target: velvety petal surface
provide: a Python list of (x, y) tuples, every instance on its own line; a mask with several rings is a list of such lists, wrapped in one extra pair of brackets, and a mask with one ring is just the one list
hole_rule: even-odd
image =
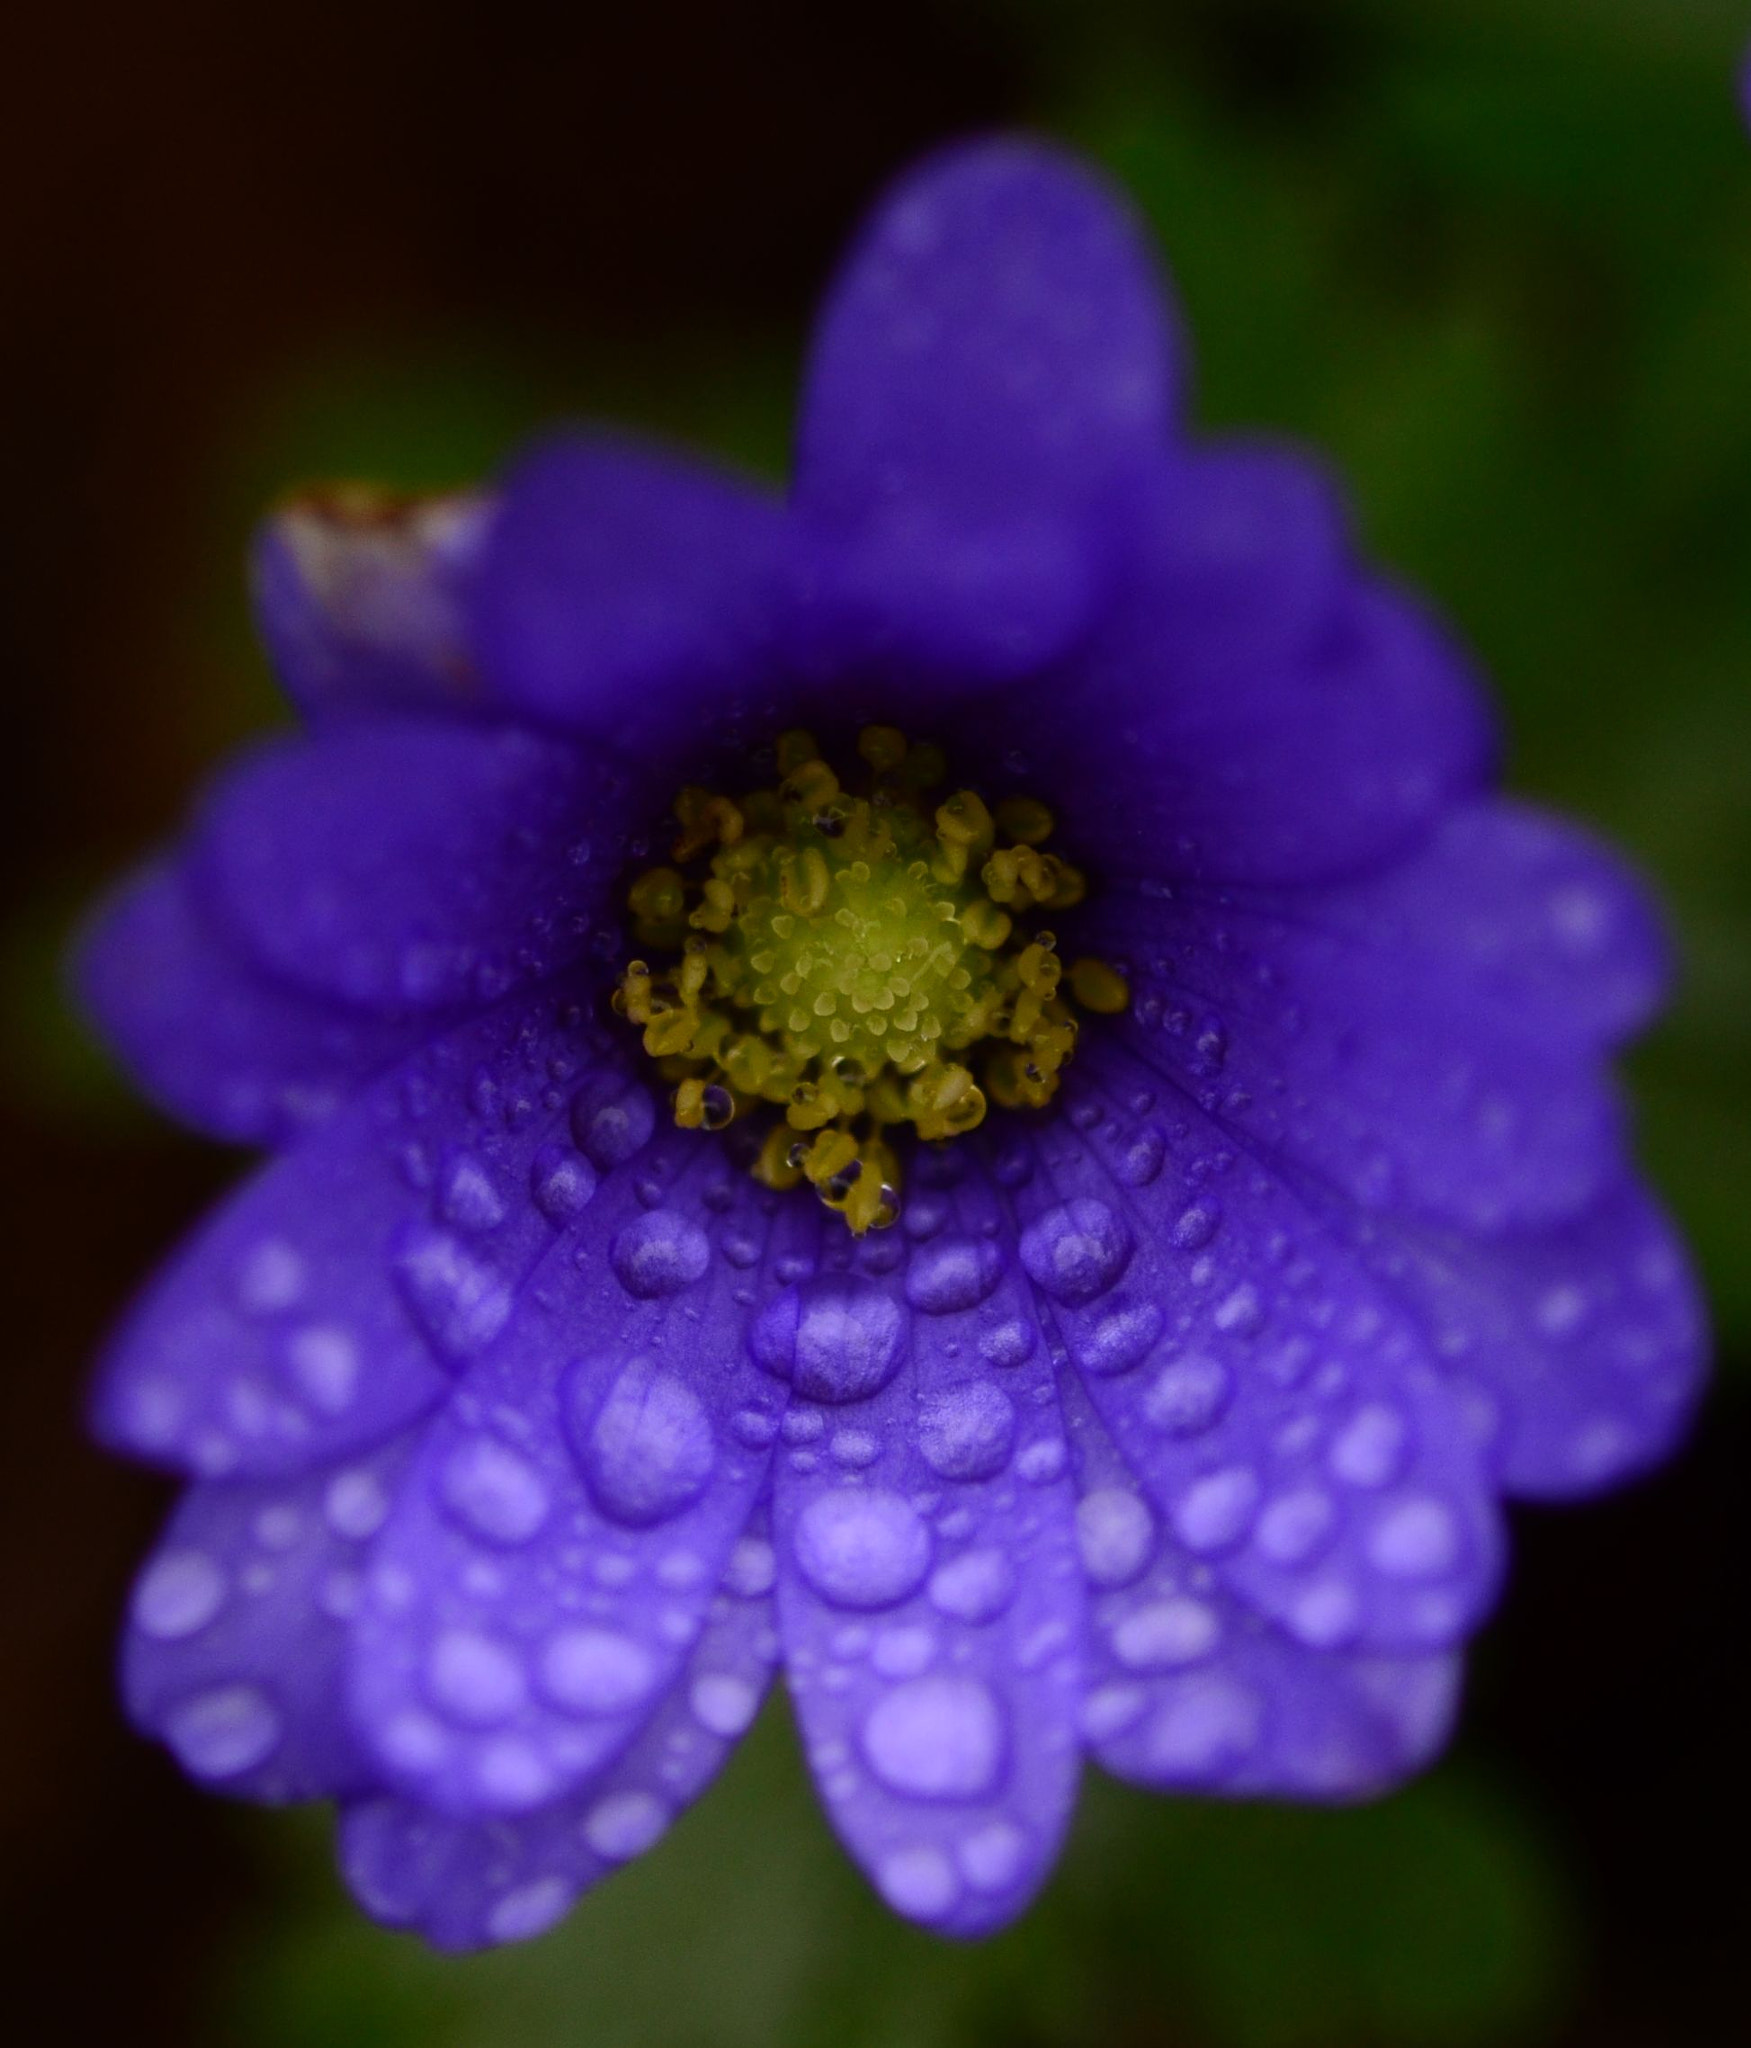
[(567, 743), (511, 727), (388, 715), (349, 721), (311, 738), (270, 744), (231, 769), (211, 792), (198, 820), (190, 856), (190, 878), (214, 919), (271, 972), (316, 993), (395, 1013), (488, 1002), (577, 960), (605, 910), (625, 850), (619, 770)]
[(785, 525), (776, 499), (751, 483), (665, 451), (582, 434), (535, 449), (506, 479), (473, 604), (481, 659), (502, 696), (537, 718), (590, 734), (639, 762), (654, 744), (683, 766), (688, 735), (709, 730), (723, 694), (742, 688), (769, 666)]
[(441, 1950), (465, 1950), (535, 1937), (556, 1923), (584, 1891), (654, 1844), (677, 1815), (705, 1790), (760, 1708), (777, 1654), (770, 1546), (757, 1521), (740, 1540), (691, 1658), (632, 1745), (583, 1792), (524, 1817), (463, 1821), (390, 1794), (364, 1800), (345, 1809), (338, 1839), (343, 1874), (361, 1906), (385, 1924), (415, 1929)]
[[(775, 1531), (785, 1669), (811, 1768), (835, 1828), (890, 1906), (942, 1933), (977, 1936), (1014, 1918), (1051, 1870), (1070, 1814), (1080, 1758), (1076, 1728), (1082, 1612), (1065, 1444), (1053, 1391), (1051, 1361), (992, 1192), (976, 1175), (952, 1191), (919, 1191), (908, 1213), (907, 1244), (871, 1245), (859, 1269), (827, 1274), (798, 1290), (786, 1362), (795, 1388), (775, 1471)], [(845, 1358), (883, 1366), (841, 1377)]]
[(1444, 807), (1482, 787), (1494, 766), (1494, 734), (1481, 687), (1444, 630), (1410, 596), (1353, 576), (1336, 610), (1300, 645), (1290, 636), (1254, 661), (1229, 660), (1217, 635), (1179, 637), (1175, 550), (1166, 561), (1144, 564), (1087, 649), (1012, 706), (1030, 763), (1065, 817), (1074, 818), (1078, 857), (1112, 874), (1239, 883), (1303, 883), (1351, 874), (1410, 846), (1437, 823)]
[(430, 1030), (429, 1020), (392, 1017), (317, 996), (265, 973), (219, 933), (203, 912), (180, 864), (170, 860), (136, 873), (92, 918), (79, 943), (74, 973), (81, 1001), (104, 1039), (145, 1093), (167, 1111), (211, 1137), (242, 1143), (280, 1146), (328, 1117), (362, 1081), (409, 1051)]
[(135, 1725), (164, 1742), (197, 1782), (234, 1795), (275, 1802), (361, 1793), (374, 1779), (345, 1716), (342, 1684), (348, 1624), (357, 1604), (368, 1545), (385, 1518), (410, 1446), (402, 1437), (348, 1463), (284, 1479), (204, 1482), (189, 1488), (133, 1588), (122, 1657), (123, 1691)]
[(253, 1178), (199, 1231), (148, 1290), (123, 1327), (98, 1385), (93, 1421), (104, 1440), (141, 1458), (205, 1475), (286, 1472), (347, 1455), (395, 1431), (445, 1398), (456, 1372), (505, 1325), (528, 1268), (594, 1196), (599, 1175), (649, 1136), (655, 1113), (648, 1096), (605, 1068), (585, 1026), (556, 996), (519, 997), (426, 1047)]
[(1175, 339), (1160, 280), (1140, 232), (1120, 198), (1082, 166), (1035, 142), (999, 139), (947, 151), (913, 173), (884, 199), (830, 292), (816, 332), (802, 403), (794, 502), (805, 529), (828, 548), (819, 561), (828, 616), (865, 662), (884, 647), (894, 659), (967, 680), (1021, 673), (1058, 652), (1085, 621), (1111, 563), (1118, 498), (1167, 440), (1176, 390)]
[(1085, 1394), (1072, 1378), (1062, 1389), (1077, 1471), (1079, 1544), (1091, 1605), (1085, 1657), (1081, 1730), (1095, 1758), (1116, 1775), (1159, 1791), (1341, 1801), (1373, 1796), (1432, 1760), (1451, 1732), (1461, 1665), (1456, 1654), (1396, 1658), (1311, 1650), (1263, 1619), (1221, 1584), (1206, 1562), (1180, 1545), (1097, 1420)]
[(592, 1779), (636, 1737), (683, 1666), (765, 1479), (772, 1426), (747, 1411), (764, 1386), (742, 1343), (744, 1302), (760, 1283), (767, 1195), (689, 1132), (658, 1136), (575, 1222), (431, 1429), (377, 1545), (354, 1640), (350, 1696), (387, 1780), (418, 1801), (462, 1818), (535, 1811)]
[(1351, 1219), (1370, 1263), (1418, 1315), (1442, 1364), (1461, 1392), (1502, 1486), (1529, 1498), (1578, 1498), (1618, 1485), (1668, 1457), (1688, 1427), (1701, 1392), (1708, 1351), (1706, 1308), (1686, 1254), (1665, 1216), (1636, 1183), (1625, 1175), (1583, 1213), (1547, 1230), (1481, 1238), (1433, 1232), (1394, 1218)]
[(297, 497), (270, 518), (257, 536), (252, 563), (252, 587), (257, 625), (283, 688), (312, 722), (374, 705), (471, 704), (483, 690), (468, 642), (464, 601), (492, 514), (491, 500), (476, 493), (398, 500), (358, 487)]
[(1019, 1146), (1009, 1166), (1023, 1264), (1096, 1409), (1183, 1550), (1208, 1563), (1218, 1581), (1308, 1649), (1403, 1653), (1445, 1648), (1474, 1629), (1492, 1602), (1501, 1566), (1501, 1527), (1481, 1456), (1453, 1391), (1438, 1378), (1425, 1334), (1293, 1193), (1189, 1106), (1150, 1089), (1143, 1071), (1090, 1044), (1079, 1056), (1063, 1118)]

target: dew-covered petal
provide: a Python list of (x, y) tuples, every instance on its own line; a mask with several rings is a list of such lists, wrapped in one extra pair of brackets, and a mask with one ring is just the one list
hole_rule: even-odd
[(1222, 903), (1170, 895), (1113, 901), (1094, 915), (1081, 939), (1121, 967), (1133, 989), (1130, 1014), (1109, 1028), (1145, 1068), (1189, 1098), (1240, 1143), (1368, 1208), (1398, 1207), (1485, 1231), (1564, 1215), (1584, 1204), (1615, 1170), (1623, 1135), (1622, 1107), (1598, 1047), (1539, 1027), (1536, 1018), (1466, 995), (1389, 953), (1374, 955), (1322, 935), (1314, 917), (1264, 923)]
[(205, 1475), (283, 1472), (344, 1455), (394, 1431), (443, 1399), (457, 1370), (505, 1325), (523, 1277), (561, 1228), (586, 1210), (601, 1173), (650, 1135), (655, 1116), (648, 1092), (603, 1060), (589, 1028), (554, 996), (518, 997), (426, 1046), (252, 1178), (200, 1231), (145, 1293), (115, 1342), (96, 1393), (94, 1425), (108, 1444), (148, 1460)]
[[(359, 1904), (385, 1924), (415, 1929), (441, 1950), (466, 1950), (532, 1938), (558, 1922), (580, 1894), (653, 1844), (708, 1785), (756, 1714), (766, 1691), (778, 1647), (767, 1571), (763, 1589), (751, 1589), (749, 1567), (740, 1561), (713, 1603), (692, 1655), (628, 1750), (583, 1790), (527, 1816), (462, 1820), (391, 1794), (362, 1800), (344, 1812), (338, 1844), (343, 1873)], [(754, 1523), (742, 1542), (769, 1551), (763, 1529)]]
[(671, 1131), (610, 1182), (523, 1295), (501, 1335), (477, 1359), (428, 1435), (377, 1548), (355, 1637), (351, 1697), (387, 1780), (416, 1801), (464, 1818), (535, 1811), (595, 1776), (646, 1724), (697, 1636), (770, 1462), (772, 1384), (745, 1353), (742, 1324), (766, 1275), (738, 1263), (771, 1198), (693, 1134)]
[(166, 1743), (189, 1774), (211, 1789), (269, 1802), (358, 1794), (371, 1788), (374, 1777), (344, 1713), (342, 1678), (348, 1625), (356, 1608), (368, 1546), (385, 1519), (411, 1445), (405, 1436), (349, 1462), (291, 1478), (201, 1482), (187, 1491), (132, 1589), (122, 1656), (122, 1687), (131, 1717), (143, 1731)]
[(311, 995), (263, 973), (223, 938), (195, 900), (181, 866), (170, 861), (139, 871), (100, 908), (81, 937), (75, 971), (80, 1000), (106, 1041), (144, 1092), (168, 1112), (210, 1136), (239, 1143), (280, 1145), (328, 1117), (362, 1081), (403, 1054), (429, 1033), (430, 1019), (386, 1016)]
[(470, 703), (483, 689), (468, 643), (463, 601), (493, 511), (490, 498), (464, 493), (402, 500), (356, 487), (302, 494), (271, 515), (257, 536), (251, 565), (256, 624), (284, 689), (312, 721), (376, 705)]
[(383, 714), (262, 747), (225, 773), (204, 804), (190, 849), (190, 877), (210, 915), (264, 967), (303, 989), (392, 1012), (482, 1004), (577, 961), (602, 914), (623, 856), (619, 772), (568, 743), (511, 727)]
[(1092, 1754), (1115, 1775), (1156, 1789), (1186, 1793), (1341, 1801), (1374, 1795), (1428, 1763), (1448, 1738), (1456, 1703), (1461, 1661), (1454, 1653), (1398, 1658), (1310, 1648), (1263, 1619), (1226, 1587), (1207, 1563), (1182, 1545), (1098, 1424), (1085, 1394), (1072, 1381), (1063, 1390), (1078, 1482), (1078, 1536), (1091, 1605), (1084, 1659), (1082, 1732)]
[(1174, 336), (1160, 281), (1142, 235), (1119, 197), (1082, 167), (1035, 142), (1001, 139), (948, 151), (912, 173), (883, 201), (829, 294), (816, 333), (802, 403), (794, 503), (809, 532), (854, 543), (839, 568), (840, 593), (892, 617), (898, 646), (989, 675), (1017, 673), (1056, 652), (1082, 620), (1111, 544), (1100, 517), (1120, 480), (1130, 481), (1166, 443), (1175, 393)]
[(1701, 1393), (1708, 1352), (1707, 1312), (1686, 1254), (1665, 1216), (1638, 1185), (1625, 1177), (1583, 1214), (1551, 1229), (1485, 1238), (1438, 1234), (1391, 1217), (1367, 1219), (1358, 1236), (1369, 1263), (1419, 1317), (1505, 1489), (1524, 1498), (1569, 1498), (1602, 1491), (1663, 1461), (1685, 1433)]
[[(904, 1298), (910, 1328), (902, 1365), (892, 1380), (855, 1404), (792, 1405), (775, 1467), (775, 1526), (785, 1667), (811, 1769), (837, 1831), (892, 1908), (940, 1932), (973, 1936), (1004, 1924), (1023, 1908), (1053, 1864), (1074, 1796), (1077, 1767), (1076, 1709), (1082, 1602), (1074, 1552), (1067, 1459), (1049, 1362), (1012, 1249), (995, 1236), (996, 1206), (974, 1181), (942, 1208), (943, 1222), (906, 1249), (908, 1262), (880, 1276)], [(927, 1224), (938, 1197), (920, 1188), (908, 1208), (915, 1233)], [(874, 1244), (866, 1255), (885, 1264), (900, 1247)]]
[(711, 716), (713, 698), (757, 676), (769, 654), (784, 524), (777, 500), (747, 481), (664, 451), (601, 436), (576, 436), (540, 446), (505, 479), (473, 606), (481, 656), (499, 695), (541, 719), (595, 735), (636, 761), (659, 742), (666, 749)]
[(1493, 1598), (1502, 1559), (1499, 1517), (1477, 1445), (1455, 1392), (1438, 1375), (1425, 1333), (1295, 1195), (1185, 1102), (1138, 1087), (1142, 1072), (1092, 1040), (1080, 1053), (1062, 1117), (1033, 1142), (1033, 1169), (1013, 1189), (1024, 1265), (1102, 1420), (1183, 1548), (1208, 1563), (1223, 1584), (1306, 1646), (1406, 1653), (1445, 1648), (1475, 1628)]
[(1287, 975), (1331, 980), (1335, 993), (1388, 976), (1416, 985), (1428, 1003), (1485, 1018), (1514, 1017), (1525, 1030), (1586, 1043), (1617, 1044), (1646, 1026), (1663, 1001), (1671, 975), (1671, 951), (1657, 906), (1625, 860), (1581, 827), (1516, 800), (1498, 797), (1456, 807), (1413, 855), (1359, 879), (1318, 890), (1282, 890), (1227, 897), (1221, 911), (1254, 945), (1271, 947)]
[(1232, 883), (1303, 883), (1352, 873), (1414, 843), (1454, 800), (1482, 787), (1492, 771), (1496, 747), (1485, 696), (1463, 655), (1424, 608), (1402, 592), (1355, 576), (1334, 616), (1301, 648), (1253, 663), (1189, 656), (1174, 665), (1175, 579), (1143, 580), (1084, 649), (1028, 705), (1027, 747), (1044, 791), (1076, 825), (1078, 857), (1114, 873)]

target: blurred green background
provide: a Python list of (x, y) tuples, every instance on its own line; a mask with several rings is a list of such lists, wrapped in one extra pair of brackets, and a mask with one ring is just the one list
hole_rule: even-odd
[[(10, 717), (0, 993), (10, 1354), (0, 1381), (0, 1603), (12, 1648), (0, 1701), (0, 1916), (27, 2038), (306, 2048), (681, 2048), (1187, 2044), (1187, 2048), (1709, 2044), (1742, 2038), (1747, 1888), (1731, 1847), (1746, 1816), (1743, 1468), (1751, 1271), (1751, 151), (1736, 105), (1746, 0), (906, 0), (862, 10), (771, 4), (598, 9), (319, 1), (282, 16), (178, 0), (146, 11), (69, 7), (20, 31), (0, 205), (15, 310), (3, 327), (8, 457), (0, 568)], [(1433, 591), (1496, 675), (1510, 717), (1513, 782), (1619, 837), (1659, 881), (1681, 930), (1687, 971), (1677, 1007), (1632, 1068), (1646, 1158), (1698, 1246), (1718, 1312), (1723, 1378), (1694, 1449), (1652, 1485), (1586, 1513), (1520, 1516), (1520, 1571), (1478, 1651), (1464, 1739), (1429, 1780), (1377, 1808), (1334, 1814), (1166, 1803), (1093, 1782), (1060, 1876), (1022, 1926), (978, 1949), (934, 1944), (876, 1908), (814, 1814), (781, 1708), (770, 1713), (713, 1796), (656, 1851), (532, 1948), (445, 1962), (354, 1917), (329, 1872), (324, 1818), (243, 1813), (200, 1799), (120, 1728), (107, 1675), (113, 1617), (164, 1492), (83, 1449), (75, 1412), (87, 1357), (130, 1286), (236, 1167), (135, 1107), (63, 1010), (56, 964), (70, 915), (95, 884), (172, 824), (204, 766), (280, 711), (247, 628), (240, 555), (261, 506), (297, 480), (355, 474), (415, 487), (472, 478), (555, 412), (654, 427), (781, 475), (805, 318), (838, 242), (884, 177), (936, 139), (1011, 123), (1078, 143), (1125, 181), (1158, 232), (1196, 339), (1198, 419), (1287, 430), (1325, 449), (1350, 476), (1368, 545)]]

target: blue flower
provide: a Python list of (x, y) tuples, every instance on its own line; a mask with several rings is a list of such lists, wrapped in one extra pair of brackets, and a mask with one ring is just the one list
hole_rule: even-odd
[(1580, 832), (1498, 793), (1489, 709), (1463, 657), (1419, 604), (1359, 559), (1329, 479), (1280, 446), (1186, 435), (1176, 329), (1133, 221), (1089, 173), (1036, 144), (996, 141), (927, 162), (880, 207), (831, 292), (813, 350), (788, 495), (594, 433), (542, 445), (481, 495), (402, 505), (347, 492), (296, 502), (269, 523), (256, 560), (260, 624), (302, 724), (224, 771), (180, 844), (101, 914), (82, 954), (88, 1004), (147, 1091), (191, 1124), (272, 1155), (146, 1292), (106, 1364), (95, 1411), (104, 1440), (192, 1482), (134, 1592), (124, 1660), (129, 1711), (203, 1784), (256, 1800), (335, 1799), (346, 1875), (367, 1911), (452, 1948), (532, 1936), (654, 1839), (708, 1782), (782, 1665), (820, 1794), (848, 1848), (895, 1910), (949, 1934), (980, 1934), (1020, 1912), (1056, 1857), (1083, 1759), (1163, 1791), (1341, 1801), (1420, 1767), (1448, 1735), (1464, 1646), (1497, 1595), (1504, 1498), (1585, 1496), (1663, 1458), (1693, 1408), (1705, 1337), (1684, 1255), (1633, 1173), (1608, 1059), (1657, 1007), (1668, 969), (1656, 917), (1619, 863)]

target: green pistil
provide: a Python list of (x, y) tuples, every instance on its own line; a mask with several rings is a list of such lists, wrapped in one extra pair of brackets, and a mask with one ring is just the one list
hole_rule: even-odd
[[(858, 1233), (893, 1220), (898, 1168), (884, 1129), (910, 1123), (921, 1138), (944, 1139), (978, 1125), (990, 1100), (1016, 1107), (1048, 1101), (1075, 1043), (1077, 1023), (1058, 993), (1061, 971), (1051, 932), (1027, 930), (1028, 913), (1068, 907), (1082, 898), (1082, 876), (1039, 848), (1053, 829), (1049, 811), (1028, 799), (1000, 805), (995, 818), (970, 790), (931, 808), (926, 792), (943, 777), (942, 756), (888, 728), (866, 728), (858, 747), (869, 772), (863, 793), (847, 791), (804, 733), (780, 738), (778, 786), (734, 800), (695, 788), (681, 792), (674, 865), (641, 875), (629, 894), (639, 944), (676, 956), (667, 968), (631, 962), (615, 1000), (674, 1085), (677, 1122), (714, 1129), (763, 1102), (782, 1110), (754, 1171), (774, 1187), (808, 1178)], [(1070, 983), (1087, 1008), (1123, 1008), (1127, 991), (1109, 968), (1078, 961)]]

